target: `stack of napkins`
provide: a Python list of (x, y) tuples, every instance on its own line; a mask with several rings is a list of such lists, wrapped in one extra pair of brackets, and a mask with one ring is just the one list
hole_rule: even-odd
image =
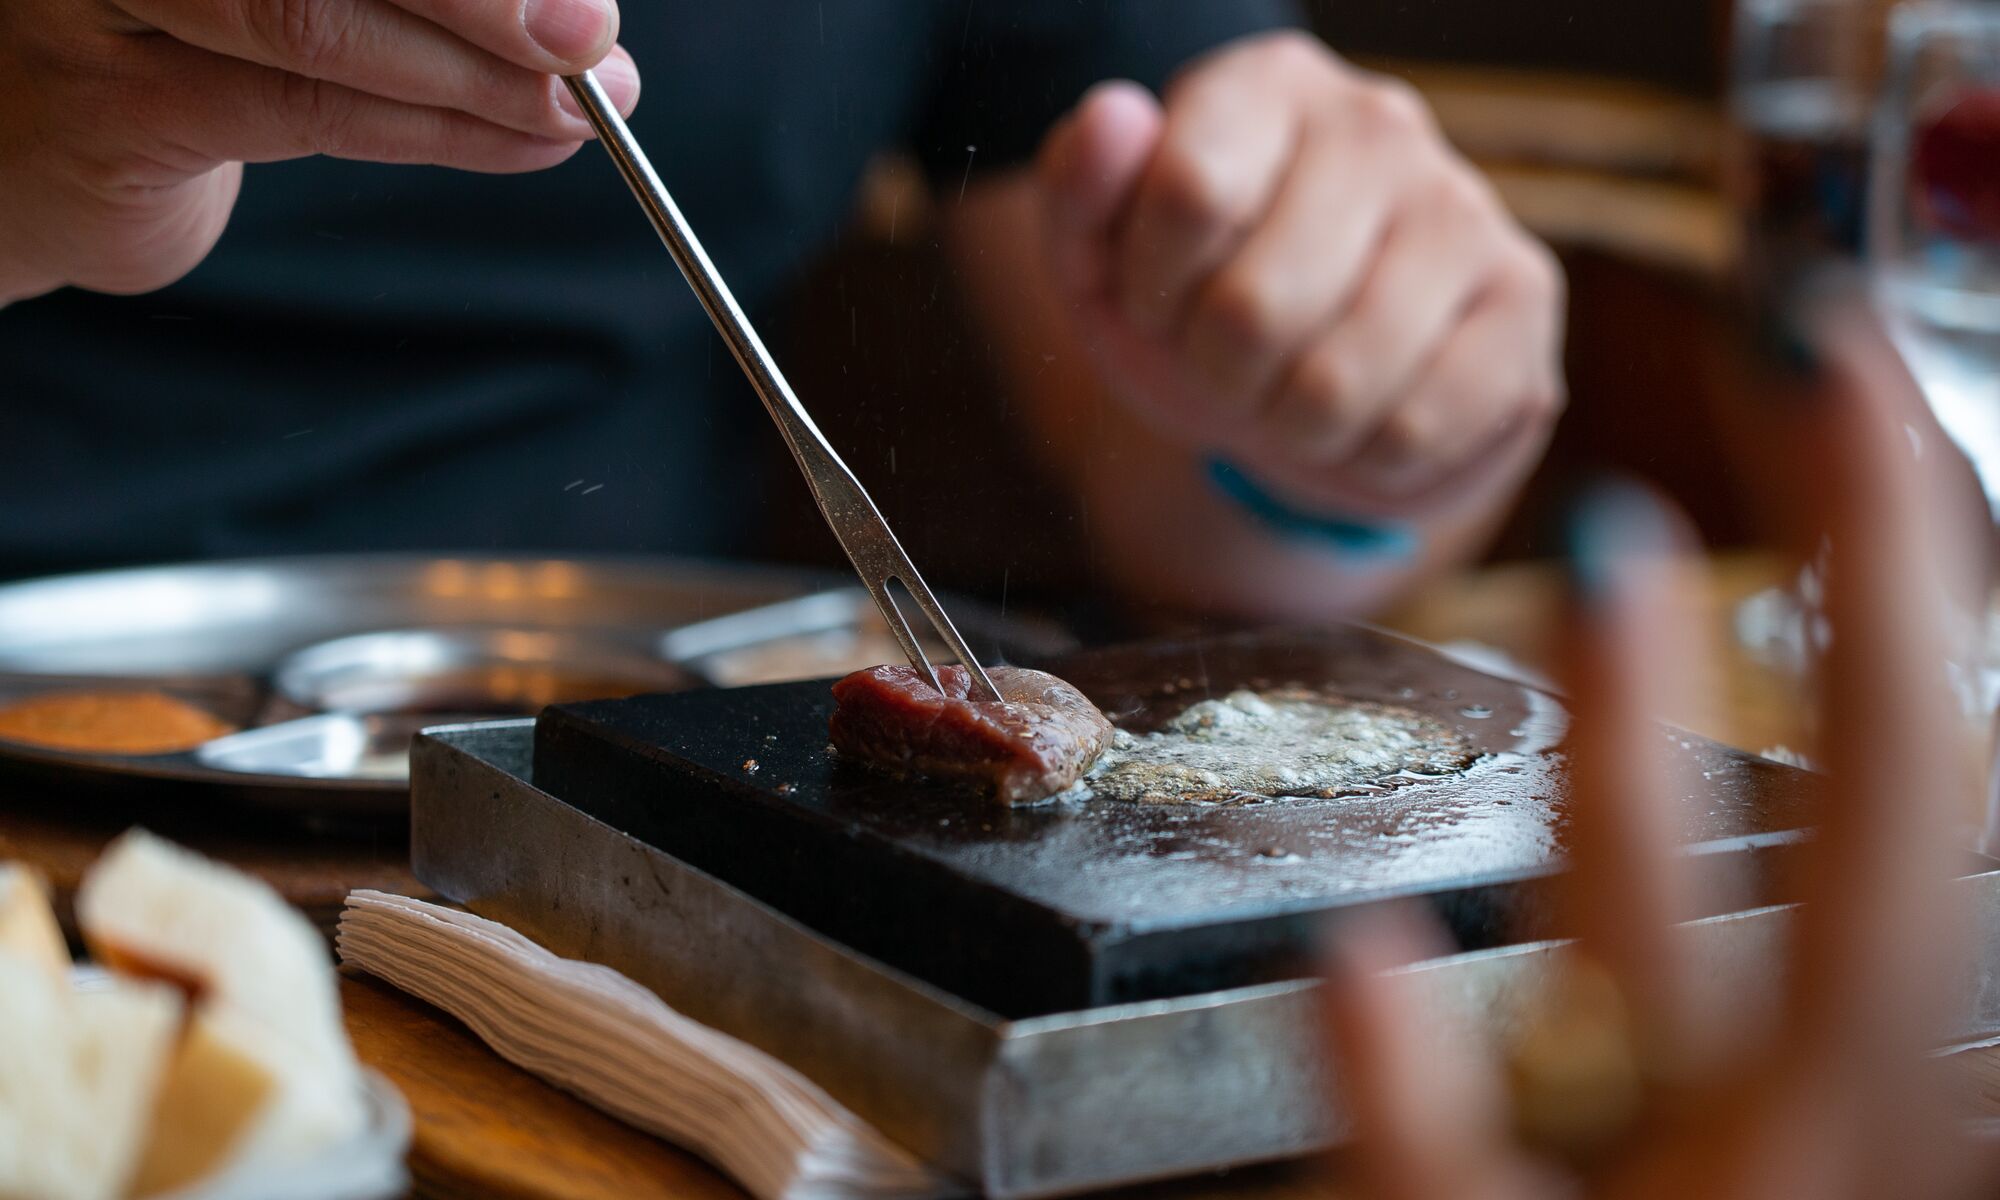
[(338, 945), (342, 959), (458, 1017), (503, 1057), (623, 1120), (702, 1156), (762, 1200), (865, 1196), (924, 1197), (963, 1194), (965, 1187), (914, 1158), (778, 1059), (671, 1010), (658, 996), (609, 967), (559, 957), (507, 927), (467, 913), (385, 893), (364, 890), (351, 893), (339, 922)]

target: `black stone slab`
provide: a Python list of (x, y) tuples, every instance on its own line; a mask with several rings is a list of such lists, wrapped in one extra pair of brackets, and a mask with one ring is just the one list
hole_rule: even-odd
[[(837, 758), (826, 743), (831, 701), (826, 681), (561, 705), (537, 721), (535, 783), (562, 800), (729, 882), (841, 941), (1004, 1015), (1019, 1016), (1197, 991), (1297, 974), (1320, 920), (1335, 909), (1422, 894), (1468, 947), (1549, 934), (1538, 883), (1562, 850), (1561, 708), (1552, 697), (1461, 667), (1414, 643), (1366, 629), (1276, 631), (1194, 641), (1167, 641), (1086, 653), (1052, 664), (1126, 728), (1146, 729), (1193, 701), (1244, 686), (1301, 684), (1416, 709), (1455, 727), (1486, 756), (1460, 776), (1412, 782), (1381, 794), (1220, 807), (1148, 805), (1088, 798), (1013, 810), (953, 788), (893, 780)], [(1801, 827), (1813, 777), (1682, 733), (1661, 730), (1688, 763), (1681, 832), (1690, 845)]]

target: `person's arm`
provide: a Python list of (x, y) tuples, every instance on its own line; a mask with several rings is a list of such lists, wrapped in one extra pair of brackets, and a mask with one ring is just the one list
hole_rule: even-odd
[(614, 0), (518, 0), (496, 3), (411, 0), (7, 0), (0, 14), (0, 306), (67, 285), (127, 294), (165, 286), (195, 267), (218, 239), (234, 205), (244, 164), (323, 154), (371, 161), (429, 163), (487, 172), (529, 171), (559, 163), (592, 135), (556, 75), (596, 66), (615, 101), (627, 112), (636, 103), (639, 79), (628, 55), (614, 48), (619, 20)]
[(1307, 36), (1285, 32), (1243, 40), (1191, 65), (1159, 101), (1130, 84), (1098, 87), (1049, 136), (1037, 168), (979, 181), (945, 212), (946, 241), (975, 309), (999, 343), (1047, 455), (1078, 490), (1092, 528), (1094, 559), (1133, 598), (1256, 619), (1311, 618), (1372, 612), (1426, 573), (1474, 554), (1539, 456), (1560, 405), (1561, 278), (1550, 254), (1515, 226), (1473, 170), (1452, 153), (1404, 86), (1351, 69)]

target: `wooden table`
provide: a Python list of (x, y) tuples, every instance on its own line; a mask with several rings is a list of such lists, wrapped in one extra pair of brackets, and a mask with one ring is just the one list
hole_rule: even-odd
[[(1800, 688), (1793, 678), (1760, 662), (1742, 648), (1733, 631), (1736, 612), (1743, 599), (1786, 580), (1789, 572), (1771, 555), (1751, 553), (1718, 556), (1678, 596), (1678, 610), (1689, 626), (1702, 632), (1712, 665), (1700, 704), (1689, 710), (1662, 714), (1676, 725), (1754, 753), (1780, 746), (1799, 748), (1807, 742)], [(1524, 665), (1547, 671), (1554, 663), (1563, 576), (1548, 563), (1533, 562), (1504, 565), (1467, 573), (1432, 585), (1384, 622), (1390, 627), (1437, 644), (1465, 640), (1499, 649)]]
[[(349, 1030), (362, 1059), (391, 1077), (409, 1101), (417, 1122), (410, 1160), (414, 1196), (554, 1200), (669, 1197), (685, 1200), (742, 1195), (732, 1184), (692, 1156), (633, 1130), (498, 1059), (453, 1019), (372, 979), (348, 973), (341, 983)], [(1684, 597), (1692, 615), (1716, 636), (1720, 704), (1675, 717), (1698, 732), (1754, 750), (1799, 739), (1797, 692), (1785, 677), (1749, 659), (1729, 636), (1731, 615), (1740, 599), (1780, 578), (1779, 566), (1763, 556), (1718, 559), (1709, 578)], [(1391, 619), (1391, 626), (1437, 642), (1468, 638), (1497, 648), (1528, 666), (1547, 666), (1561, 581), (1550, 567), (1530, 563), (1477, 572), (1436, 587)], [(316, 907), (334, 902), (348, 884), (416, 890), (392, 841), (359, 846), (329, 841), (275, 844), (238, 832), (165, 822), (162, 831), (185, 837), (203, 849), (252, 867), (300, 902)], [(103, 819), (95, 822), (18, 797), (0, 797), (0, 855), (28, 859), (67, 884), (113, 829)], [(1323, 1181), (1294, 1166), (1236, 1171), (1144, 1191), (1163, 1196), (1253, 1195), (1262, 1200), (1326, 1194)], [(2000, 1112), (2000, 1059), (1968, 1060), (1973, 1082)]]

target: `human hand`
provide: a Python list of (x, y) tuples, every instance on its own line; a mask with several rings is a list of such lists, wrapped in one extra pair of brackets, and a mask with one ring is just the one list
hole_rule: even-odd
[(220, 237), (238, 192), (242, 165), (319, 154), (382, 162), (439, 164), (483, 172), (521, 172), (552, 166), (593, 135), (557, 76), (593, 67), (622, 112), (635, 106), (638, 72), (617, 42), (616, 0), (9, 0), (0, 11), (0, 304), (65, 285), (129, 294), (165, 286), (193, 268)]
[[(1811, 493), (1832, 532), (1827, 608), (1836, 635), (1823, 668), (1819, 756), (1828, 770), (1821, 820), (1786, 898), (1798, 901), (1775, 1015), (1733, 996), (1726, 1012), (1694, 1001), (1704, 982), (1685, 964), (1671, 924), (1692, 914), (1690, 864), (1671, 850), (1673, 783), (1661, 776), (1665, 741), (1646, 711), (1685, 681), (1695, 645), (1673, 622), (1673, 522), (1645, 498), (1588, 509), (1580, 525), (1578, 617), (1569, 624), (1572, 791), (1564, 918), (1579, 937), (1577, 977), (1607, 981), (1626, 1074), (1629, 1107), (1583, 1168), (1531, 1152), (1516, 1134), (1535, 1107), (1509, 1103), (1501, 1071), (1491, 1062), (1439, 1049), (1419, 975), (1394, 972), (1437, 936), (1408, 912), (1342, 931), (1328, 1010), (1355, 1132), (1356, 1163), (1371, 1194), (1400, 1200), (1565, 1195), (1620, 1197), (1941, 1197), (1967, 1192), (1993, 1164), (1960, 1133), (1949, 1092), (1925, 1052), (1948, 1025), (1967, 939), (1949, 895), (1955, 829), (1978, 790), (1964, 747), (1965, 721), (1947, 689), (1946, 611), (1972, 532), (1932, 499), (1936, 478), (1911, 454), (1894, 395), (1910, 386), (1878, 332), (1850, 313), (1830, 330), (1838, 415), (1801, 440), (1799, 460), (1820, 474)], [(1605, 1042), (1553, 1024), (1544, 1043), (1556, 1055)]]
[(1038, 161), (1047, 254), (1102, 375), (1126, 404), (1187, 445), (1224, 456), (1297, 501), (1348, 511), (1402, 512), (1440, 494), (1461, 495), (1481, 481), (1515, 482), (1536, 460), (1564, 398), (1560, 356), (1564, 283), (1553, 255), (1514, 223), (1481, 176), (1446, 144), (1422, 100), (1405, 83), (1350, 67), (1308, 35), (1285, 33), (1250, 38), (1193, 65), (1158, 99), (1130, 82), (1101, 84), (1050, 134)]

